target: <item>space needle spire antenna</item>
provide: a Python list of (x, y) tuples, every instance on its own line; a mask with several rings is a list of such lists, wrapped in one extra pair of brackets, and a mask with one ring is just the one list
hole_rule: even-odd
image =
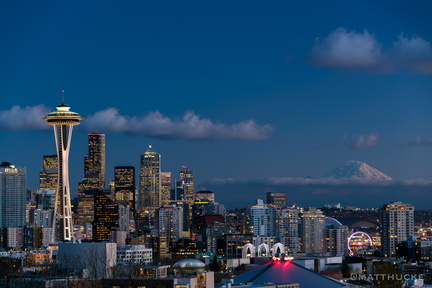
[(60, 242), (70, 242), (73, 238), (73, 227), (71, 205), (69, 179), (69, 171), (68, 162), (70, 146), (72, 135), (73, 126), (80, 124), (80, 120), (85, 119), (78, 114), (78, 113), (70, 111), (70, 107), (64, 103), (64, 90), (62, 90), (62, 103), (56, 107), (56, 111), (50, 112), (42, 119), (47, 121), (48, 125), (53, 126), (58, 160), (58, 176), (57, 187), (55, 197), (55, 204), (53, 232), (52, 239), (53, 243)]

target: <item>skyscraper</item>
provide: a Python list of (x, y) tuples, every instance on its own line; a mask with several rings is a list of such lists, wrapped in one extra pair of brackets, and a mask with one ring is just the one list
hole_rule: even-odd
[(390, 257), (395, 256), (396, 252), (395, 248), (397, 244), (408, 239), (408, 237), (414, 235), (414, 207), (409, 204), (404, 204), (399, 201), (395, 201), (380, 207), (379, 214), (381, 226), (380, 228), (381, 240), (381, 247), (383, 255)]
[(286, 208), (276, 208), (275, 232), (277, 240), (283, 244), (286, 252), (291, 253), (297, 253), (299, 249), (299, 242), (298, 231), (299, 219), (298, 210), (294, 208)]
[(166, 236), (168, 242), (177, 240), (182, 237), (183, 219), (183, 209), (175, 205), (165, 205), (156, 210), (156, 227), (160, 236)]
[(161, 205), (168, 205), (170, 202), (171, 183), (171, 172), (161, 172)]
[(135, 166), (116, 166), (114, 169), (114, 198), (117, 203), (122, 203), (124, 206), (129, 207), (132, 212), (133, 216), (135, 216), (136, 203), (135, 194), (136, 187), (135, 184)]
[(179, 172), (179, 181), (176, 181), (180, 183), (181, 183), (183, 190), (183, 198), (189, 206), (193, 205), (194, 199), (194, 176), (193, 171), (189, 170), (190, 169), (186, 166), (182, 166), (182, 171)]
[(84, 177), (83, 181), (79, 185), (79, 190), (82, 191), (92, 189), (98, 189), (102, 190), (105, 188), (106, 174), (106, 155), (105, 134), (92, 132), (88, 134), (88, 155), (84, 155)]
[(316, 255), (318, 254), (322, 254), (324, 250), (324, 239), (325, 217), (322, 211), (318, 209), (314, 208), (309, 208), (304, 210), (302, 217), (302, 238), (303, 252)]
[(251, 230), (254, 236), (265, 236), (263, 237), (275, 236), (275, 207), (264, 203), (262, 199), (258, 199), (256, 205), (251, 206), (249, 210)]
[(161, 161), (160, 163), (161, 156), (153, 150), (151, 145), (149, 145), (148, 150), (143, 154), (141, 154), (140, 169), (140, 191), (139, 195), (140, 201), (140, 211), (144, 216), (149, 214), (153, 216), (155, 215), (155, 210), (161, 206)]
[(54, 191), (57, 187), (58, 175), (58, 159), (57, 155), (44, 155), (43, 158), (43, 168), (41, 172), (39, 173), (40, 177), (40, 183), (39, 185), (40, 189), (54, 189)]
[(26, 221), (26, 168), (17, 168), (8, 162), (4, 162), (0, 164), (0, 228), (14, 228), (23, 227)]
[(78, 125), (83, 118), (77, 113), (70, 111), (70, 107), (64, 103), (64, 90), (63, 92), (63, 103), (57, 106), (55, 111), (49, 113), (42, 119), (47, 120), (47, 124), (53, 126), (54, 133), (55, 137), (59, 169), (59, 177), (57, 189), (57, 197), (55, 210), (56, 234), (56, 240), (60, 242), (65, 241), (71, 241), (73, 236), (72, 233), (72, 218), (70, 192), (69, 181), (69, 171), (68, 162), (73, 126)]
[(79, 201), (77, 209), (77, 215), (74, 221), (78, 224), (83, 225), (87, 223), (91, 224), (94, 220), (94, 193), (95, 189), (91, 190), (78, 191), (78, 195)]
[(97, 189), (93, 190), (94, 194), (94, 210), (93, 233), (93, 242), (111, 242), (110, 238), (111, 232), (117, 230), (119, 226), (119, 212), (118, 205), (112, 200), (102, 191)]

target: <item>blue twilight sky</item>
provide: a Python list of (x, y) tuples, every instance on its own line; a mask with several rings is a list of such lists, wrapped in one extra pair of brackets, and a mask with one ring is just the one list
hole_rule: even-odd
[(65, 90), (67, 105), (86, 118), (74, 133), (70, 158), (72, 190), (83, 175), (83, 155), (87, 153), (87, 132), (96, 131), (107, 133), (107, 178), (112, 178), (114, 165), (139, 165), (139, 157), (150, 143), (162, 157), (162, 169), (176, 175), (185, 164), (196, 173), (197, 188), (209, 188), (204, 184), (215, 178), (251, 179), (275, 177), (321, 177), (333, 168), (350, 160), (363, 161), (396, 179), (432, 178), (432, 32), (432, 1), (211, 1), (0, 1), (0, 159), (28, 169), (28, 186), (36, 189), (43, 155), (56, 153), (52, 131), (40, 118), (61, 102), (61, 89)]

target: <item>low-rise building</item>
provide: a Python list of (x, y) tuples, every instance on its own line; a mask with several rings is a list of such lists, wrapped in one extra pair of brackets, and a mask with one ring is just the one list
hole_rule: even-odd
[(126, 263), (141, 264), (149, 264), (153, 261), (152, 249), (148, 247), (147, 249), (145, 245), (128, 245), (123, 248), (118, 248), (117, 251), (117, 262), (120, 264)]
[(92, 242), (74, 243), (65, 242), (61, 243), (58, 243), (58, 262), (61, 267), (75, 269), (87, 269), (87, 276), (91, 278), (106, 278), (111, 277), (111, 268), (117, 264), (117, 247), (115, 243), (105, 243), (107, 242), (99, 243)]

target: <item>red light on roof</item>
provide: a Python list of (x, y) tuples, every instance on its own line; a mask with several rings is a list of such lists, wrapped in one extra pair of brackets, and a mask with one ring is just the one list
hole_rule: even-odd
[(294, 259), (294, 257), (286, 255), (285, 253), (280, 253), (282, 254), (277, 254), (271, 258), (273, 259), (271, 260), (283, 262), (288, 261), (290, 261)]

